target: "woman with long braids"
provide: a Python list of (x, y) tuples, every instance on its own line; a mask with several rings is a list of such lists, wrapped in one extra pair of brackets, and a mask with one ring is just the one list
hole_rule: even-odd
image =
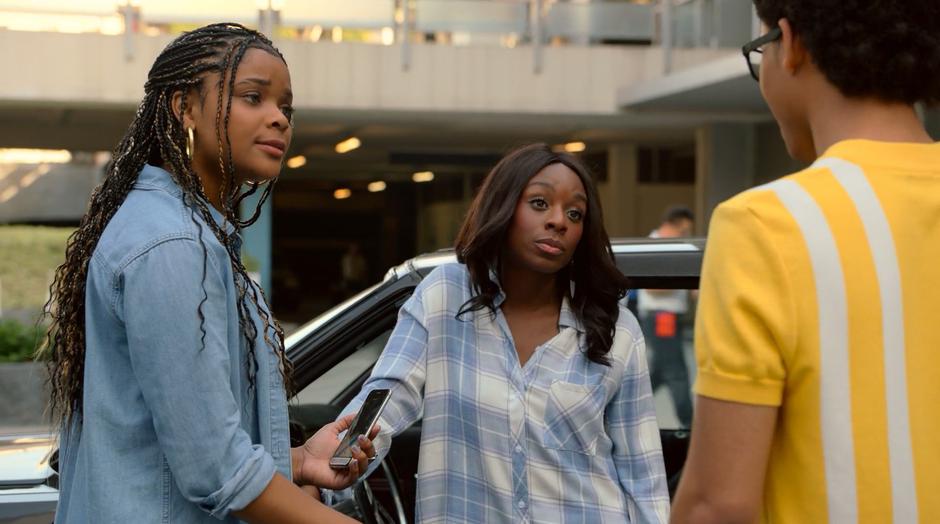
[(385, 429), (374, 440), (380, 455), (387, 453), (390, 438), (423, 417), (417, 487), (417, 517), (419, 522), (520, 522), (589, 523), (666, 522), (669, 500), (642, 335), (636, 320), (621, 302), (628, 282), (616, 267), (603, 222), (598, 194), (587, 170), (576, 157), (538, 144), (517, 149), (499, 162), (484, 181), (457, 236), (456, 247), (459, 263), (441, 266), (430, 273), (400, 310), (398, 323), (362, 391), (345, 411), (356, 411), (371, 389), (388, 388), (393, 392), (379, 424)]
[(325, 427), (300, 448), (290, 449), (286, 403), (290, 372), (280, 327), (271, 315), (263, 292), (247, 275), (240, 257), (240, 231), (258, 217), (258, 208), (247, 221), (239, 218), (239, 206), (245, 197), (260, 190), (263, 204), (279, 175), (292, 132), (291, 82), (286, 62), (266, 36), (236, 24), (214, 24), (184, 34), (166, 46), (149, 71), (144, 98), (78, 228), (69, 240), (65, 263), (58, 269), (51, 291), (51, 324), (47, 347), (53, 411), (62, 427), (60, 450), (60, 498), (55, 522), (76, 523), (261, 522), (347, 522), (292, 483), (340, 489), (353, 483), (373, 452), (370, 440), (361, 439), (355, 462), (347, 472), (332, 471), (327, 463), (351, 417)]

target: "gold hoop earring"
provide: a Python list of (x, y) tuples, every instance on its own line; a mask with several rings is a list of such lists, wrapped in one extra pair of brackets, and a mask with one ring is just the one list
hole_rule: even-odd
[(187, 128), (187, 133), (186, 154), (191, 164), (193, 160), (194, 151), (195, 147), (194, 132), (194, 128)]

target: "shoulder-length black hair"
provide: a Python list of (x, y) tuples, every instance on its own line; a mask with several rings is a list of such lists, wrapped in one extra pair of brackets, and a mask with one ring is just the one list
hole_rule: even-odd
[(576, 156), (563, 152), (556, 152), (543, 142), (516, 149), (501, 159), (486, 177), (470, 208), (458, 234), (455, 247), (459, 261), (468, 267), (475, 295), (461, 309), (461, 313), (487, 308), (495, 313), (494, 301), (499, 291), (498, 285), (491, 279), (491, 272), (499, 271), (499, 259), (518, 200), (530, 179), (546, 167), (555, 164), (564, 164), (579, 177), (585, 189), (588, 201), (582, 236), (569, 266), (558, 274), (559, 283), (574, 282), (574, 290), (569, 299), (575, 315), (586, 330), (586, 355), (591, 361), (606, 365), (610, 364), (607, 355), (611, 346), (619, 311), (618, 301), (623, 297), (629, 282), (617, 268), (604, 223), (598, 192), (588, 169)]

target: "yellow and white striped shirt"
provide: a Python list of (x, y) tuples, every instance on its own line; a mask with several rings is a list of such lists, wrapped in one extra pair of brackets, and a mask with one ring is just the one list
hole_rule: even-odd
[(940, 144), (909, 144), (853, 140), (835, 144), (807, 170), (738, 195), (715, 209), (703, 269), (696, 329), (696, 350), (699, 369), (695, 390), (702, 396), (751, 404), (781, 406), (765, 484), (763, 518), (765, 522), (831, 523), (940, 522), (940, 337)]

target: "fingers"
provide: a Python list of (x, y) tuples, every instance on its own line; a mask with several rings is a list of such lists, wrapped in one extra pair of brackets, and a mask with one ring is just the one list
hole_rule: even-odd
[(368, 458), (375, 457), (376, 453), (373, 442), (369, 439), (363, 436), (359, 436), (357, 440), (357, 444), (358, 446), (366, 456)]
[(350, 483), (355, 481), (360, 475), (364, 470), (357, 454), (362, 454), (361, 450), (354, 446), (352, 449), (352, 456), (354, 460), (350, 463), (347, 469), (347, 473)]
[(355, 479), (357, 477), (368, 468), (368, 457), (364, 451), (357, 446), (352, 447), (352, 456), (354, 460), (350, 465), (350, 471)]
[(372, 430), (371, 430), (368, 438), (373, 441), (378, 434), (381, 428), (381, 427), (377, 424), (373, 426)]
[(351, 425), (356, 416), (355, 412), (344, 416), (339, 419), (334, 423), (337, 433), (347, 430)]

